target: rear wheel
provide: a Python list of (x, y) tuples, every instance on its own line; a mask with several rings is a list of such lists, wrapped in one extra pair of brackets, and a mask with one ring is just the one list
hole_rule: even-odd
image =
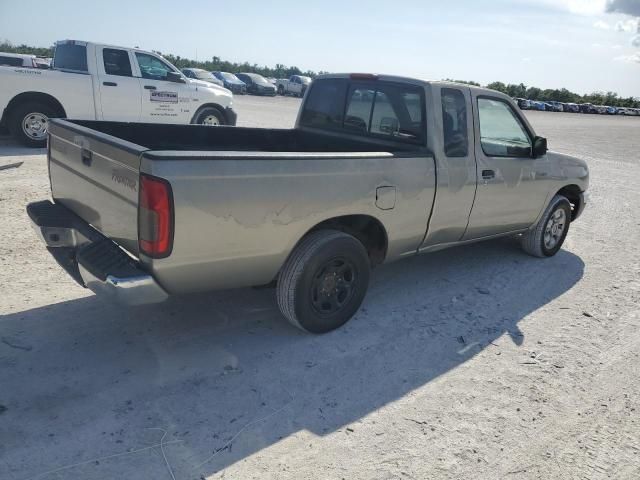
[(366, 251), (362, 243), (352, 236), (336, 230), (321, 230), (312, 233), (305, 237), (294, 250), (285, 264), (278, 279), (277, 288), (277, 299), (279, 307), (284, 316), (295, 326), (310, 333), (324, 333), (335, 329), (346, 323), (358, 310), (366, 294), (370, 275), (370, 262)]
[(55, 110), (44, 103), (30, 102), (19, 106), (14, 109), (10, 117), (9, 128), (13, 136), (26, 146), (30, 147), (41, 148), (46, 146), (47, 133), (48, 123), (49, 119), (58, 116)]
[(206, 107), (199, 113), (194, 123), (202, 125), (213, 126), (217, 126), (226, 125), (224, 117), (221, 112), (217, 109), (213, 107)]
[(540, 220), (535, 226), (523, 235), (522, 240), (522, 246), (524, 251), (530, 255), (543, 258), (555, 255), (560, 249), (568, 233), (571, 217), (571, 206), (569, 200), (565, 197), (561, 195), (555, 195), (551, 201)]

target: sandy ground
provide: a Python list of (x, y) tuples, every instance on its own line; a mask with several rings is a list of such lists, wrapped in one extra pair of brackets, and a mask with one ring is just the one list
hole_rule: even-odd
[[(23, 160), (21, 168), (0, 171), (0, 478), (4, 480), (43, 479), (381, 479), (551, 479), (640, 478), (640, 382), (638, 366), (640, 347), (640, 119), (535, 112), (529, 115), (539, 134), (548, 136), (551, 148), (588, 159), (592, 175), (592, 204), (572, 227), (563, 250), (553, 259), (541, 260), (523, 255), (513, 240), (496, 241), (414, 258), (378, 269), (362, 309), (346, 327), (323, 336), (306, 335), (289, 326), (279, 314), (272, 290), (243, 290), (177, 298), (161, 306), (127, 309), (98, 298), (74, 284), (52, 260), (31, 229), (23, 208), (28, 202), (48, 197), (48, 183), (44, 152), (24, 149), (5, 139), (0, 141), (0, 165)], [(292, 126), (299, 101), (294, 99), (237, 98), (240, 125)]]

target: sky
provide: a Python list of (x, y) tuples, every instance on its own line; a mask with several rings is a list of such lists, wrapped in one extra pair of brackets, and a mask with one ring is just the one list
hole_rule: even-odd
[(91, 2), (76, 0), (0, 0), (0, 40), (37, 46), (49, 46), (59, 39), (76, 39), (159, 51), (201, 60), (217, 56), (227, 60), (273, 66), (278, 63), (316, 71), (385, 73), (428, 79), (450, 78), (477, 81), (483, 84), (496, 81), (548, 88), (567, 88), (575, 92), (614, 91), (623, 96), (640, 96), (640, 0), (396, 0), (340, 1), (288, 0), (182, 1), (154, 0)]

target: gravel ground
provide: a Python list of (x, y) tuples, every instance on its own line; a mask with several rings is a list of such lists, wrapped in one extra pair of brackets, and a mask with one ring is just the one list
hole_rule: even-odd
[[(533, 112), (528, 117), (553, 148), (589, 160), (592, 177), (592, 204), (572, 227), (563, 250), (553, 259), (541, 260), (522, 255), (515, 240), (501, 240), (422, 256), (377, 269), (362, 310), (346, 327), (323, 336), (306, 335), (289, 326), (279, 315), (272, 290), (242, 290), (176, 298), (161, 306), (127, 309), (107, 302), (76, 286), (52, 260), (31, 229), (23, 208), (28, 202), (47, 197), (49, 188), (44, 152), (24, 149), (6, 139), (0, 140), (0, 166), (23, 160), (21, 168), (0, 170), (0, 474), (1, 480), (138, 478), (169, 479), (443, 479), (640, 478), (640, 380), (637, 367), (640, 348), (640, 188), (640, 119)], [(236, 100), (241, 125), (292, 126), (298, 99), (241, 97)]]

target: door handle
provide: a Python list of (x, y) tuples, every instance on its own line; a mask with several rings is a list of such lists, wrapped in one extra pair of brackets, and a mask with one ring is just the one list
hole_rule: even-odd
[(115, 86), (113, 87), (117, 86), (117, 83), (113, 82), (105, 81), (103, 83), (104, 86)]
[(495, 178), (495, 174), (494, 170), (483, 170), (482, 173), (482, 178), (486, 180)]
[(91, 166), (92, 162), (92, 151), (89, 150), (85, 148), (81, 148), (81, 153), (82, 163), (87, 166)]
[(156, 87), (152, 85), (146, 85), (145, 84), (144, 89), (152, 90), (156, 90)]

